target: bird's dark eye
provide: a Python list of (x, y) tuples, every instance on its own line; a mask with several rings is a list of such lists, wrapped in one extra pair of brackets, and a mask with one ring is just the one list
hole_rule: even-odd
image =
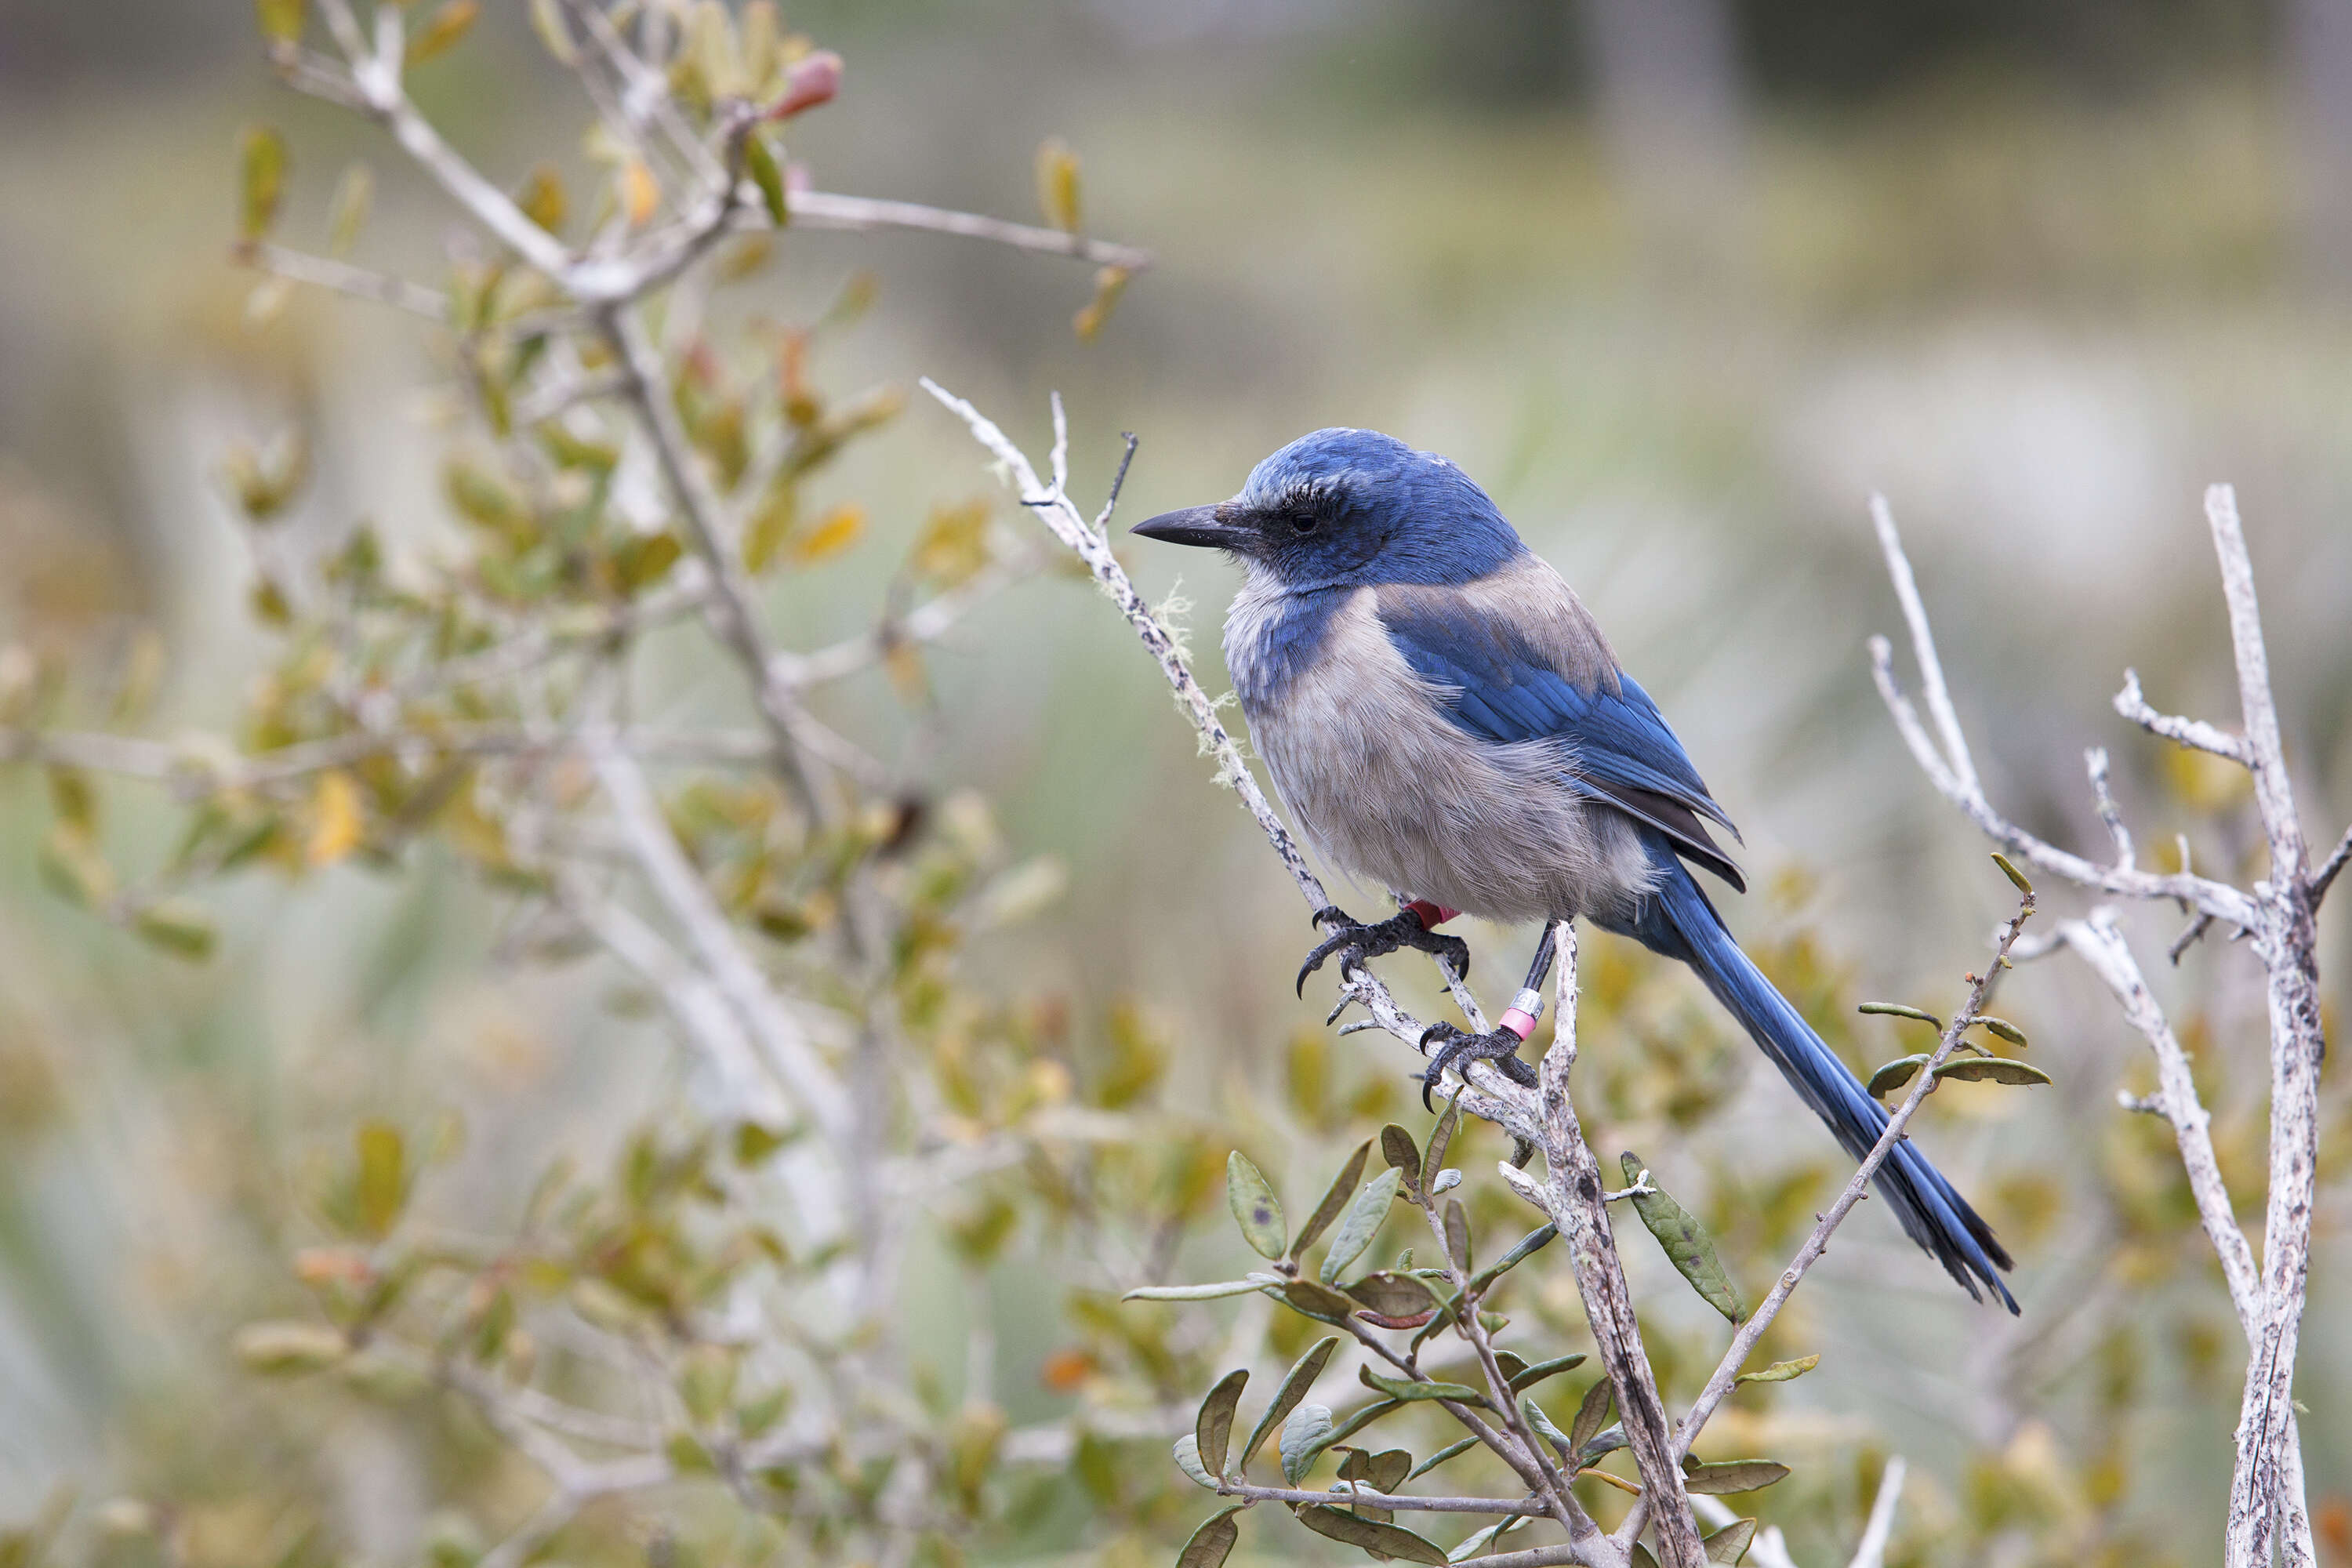
[(1288, 517), (1289, 526), (1295, 533), (1301, 535), (1312, 533), (1318, 525), (1318, 521), (1313, 513), (1301, 510), (1290, 513)]

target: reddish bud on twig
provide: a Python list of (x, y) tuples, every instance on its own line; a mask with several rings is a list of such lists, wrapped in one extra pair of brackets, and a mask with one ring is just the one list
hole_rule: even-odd
[(838, 91), (843, 68), (842, 57), (832, 51), (815, 51), (791, 67), (782, 95), (765, 113), (766, 120), (780, 121), (830, 101)]

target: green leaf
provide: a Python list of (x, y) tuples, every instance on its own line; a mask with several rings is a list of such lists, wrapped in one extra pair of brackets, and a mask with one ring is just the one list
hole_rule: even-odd
[(1586, 1392), (1570, 1428), (1570, 1447), (1580, 1453), (1606, 1426), (1613, 1405), (1613, 1386), (1610, 1378), (1604, 1377), (1596, 1381)]
[(1703, 1538), (1701, 1543), (1709, 1563), (1738, 1564), (1753, 1541), (1758, 1528), (1758, 1520), (1748, 1518), (1738, 1520)]
[[(1391, 1166), (1365, 1183), (1350, 1204), (1318, 1271), (1321, 1281), (1334, 1284), (1341, 1271), (1355, 1261), (1370, 1245), (1384, 1221), (1402, 1184), (1402, 1172)], [(1360, 1170), (1364, 1152), (1360, 1147), (1353, 1168)]]
[(1720, 1495), (1751, 1491), (1774, 1484), (1792, 1473), (1788, 1466), (1771, 1461), (1755, 1459), (1705, 1463), (1685, 1458), (1685, 1489), (1692, 1494)]
[[(1288, 1252), (1294, 1261), (1303, 1257), (1304, 1253), (1341, 1212), (1360, 1176), (1367, 1160), (1370, 1145), (1369, 1141), (1356, 1148), (1323, 1195), (1315, 1210), (1291, 1243)], [(1333, 1274), (1328, 1266), (1321, 1278), (1328, 1283), (1333, 1279)]]
[(789, 223), (789, 213), (786, 188), (782, 170), (763, 134), (755, 127), (745, 135), (743, 148), (745, 166), (758, 189), (772, 222), (780, 229)]
[(1296, 1279), (1283, 1282), (1279, 1293), (1286, 1303), (1304, 1315), (1337, 1324), (1346, 1324), (1357, 1310), (1354, 1300), (1339, 1290), (1312, 1279)]
[(1740, 1373), (1735, 1381), (1735, 1384), (1777, 1383), (1790, 1381), (1813, 1369), (1822, 1359), (1819, 1353), (1801, 1358), (1773, 1363), (1762, 1371)]
[(356, 1132), (357, 1157), (356, 1216), (361, 1231), (374, 1239), (387, 1235), (405, 1204), (408, 1187), (403, 1136), (397, 1129), (380, 1121), (367, 1121)]
[(1399, 1401), (1450, 1400), (1471, 1405), (1486, 1405), (1489, 1400), (1479, 1390), (1462, 1384), (1440, 1381), (1416, 1381), (1409, 1378), (1391, 1377), (1372, 1372), (1368, 1366), (1360, 1370), (1360, 1378), (1366, 1385)]
[(240, 142), (240, 238), (249, 243), (261, 240), (273, 226), (282, 197), (288, 159), (285, 141), (276, 130), (257, 124), (243, 131)]
[(2008, 1058), (1969, 1057), (1947, 1060), (1934, 1070), (1937, 1079), (1951, 1079), (1965, 1081), (1989, 1081), (2015, 1086), (2045, 1086), (2053, 1082), (2049, 1074), (2027, 1063)]
[(296, 1321), (264, 1321), (247, 1324), (236, 1331), (232, 1343), (235, 1355), (248, 1370), (268, 1374), (287, 1375), (311, 1373), (337, 1364), (350, 1353), (350, 1342), (341, 1331), (324, 1325)]
[(1351, 1453), (1339, 1470), (1340, 1479), (1357, 1482), (1376, 1492), (1391, 1495), (1412, 1468), (1412, 1458), (1410, 1451), (1399, 1448), (1370, 1453), (1360, 1449)]
[(1536, 1434), (1550, 1444), (1565, 1457), (1572, 1456), (1577, 1446), (1571, 1441), (1567, 1434), (1561, 1432), (1534, 1399), (1530, 1397), (1521, 1400), (1522, 1413)]
[(1339, 1423), (1318, 1445), (1318, 1451), (1341, 1443), (1375, 1421), (1402, 1407), (1402, 1403), (1393, 1399), (1383, 1398), (1370, 1402)]
[(1310, 1402), (1299, 1405), (1284, 1424), (1276, 1446), (1283, 1475), (1289, 1485), (1296, 1487), (1330, 1439), (1333, 1429), (1332, 1413), (1328, 1406)]
[(1659, 1568), (1656, 1559), (1644, 1546), (1637, 1542), (1633, 1548), (1629, 1560), (1633, 1568)]
[(1347, 1293), (1369, 1310), (1384, 1317), (1402, 1319), (1415, 1317), (1440, 1305), (1437, 1298), (1427, 1283), (1411, 1275), (1383, 1269), (1364, 1276), (1346, 1287)]
[(2029, 1048), (2029, 1039), (2019, 1027), (2004, 1019), (1990, 1016), (1980, 1016), (1973, 1021), (1998, 1037), (2021, 1048)]
[(1514, 1515), (1480, 1530), (1459, 1543), (1448, 1554), (1448, 1563), (1462, 1563), (1489, 1554), (1502, 1534), (1525, 1523), (1528, 1515)]
[[(1740, 1294), (1721, 1265), (1710, 1237), (1700, 1223), (1663, 1190), (1636, 1194), (1632, 1200), (1638, 1215), (1681, 1274), (1706, 1300), (1736, 1325), (1747, 1313)], [(1635, 1181), (1646, 1167), (1635, 1153), (1626, 1151), (1620, 1159), (1628, 1182)]]
[(1383, 1159), (1391, 1167), (1402, 1172), (1404, 1186), (1409, 1190), (1418, 1190), (1421, 1181), (1422, 1163), (1420, 1154), (1411, 1133), (1401, 1125), (1391, 1123), (1383, 1127), (1379, 1136)]
[(179, 956), (198, 962), (209, 956), (215, 945), (217, 931), (210, 913), (201, 906), (185, 900), (166, 899), (144, 906), (132, 917), (132, 928), (143, 940)]
[(1485, 1289), (1515, 1267), (1549, 1244), (1559, 1234), (1557, 1226), (1549, 1222), (1526, 1236), (1501, 1260), (1483, 1270), (1470, 1280), (1467, 1289), (1474, 1293)]
[(1444, 1234), (1449, 1258), (1455, 1269), (1465, 1276), (1469, 1274), (1473, 1267), (1472, 1237), (1466, 1213), (1459, 1200), (1448, 1198), (1444, 1213)]
[(1459, 1092), (1455, 1096), (1447, 1100), (1444, 1110), (1441, 1112), (1430, 1136), (1423, 1156), (1424, 1170), (1441, 1171), (1445, 1165), (1445, 1157), (1459, 1123)]
[(1575, 1352), (1539, 1363), (1509, 1375), (1508, 1386), (1515, 1393), (1522, 1392), (1560, 1373), (1570, 1370), (1583, 1363), (1588, 1358), (1584, 1352)]
[(1447, 1461), (1477, 1446), (1479, 1440), (1475, 1436), (1461, 1439), (1439, 1451), (1419, 1464), (1398, 1484), (1406, 1484), (1433, 1470)]
[(1235, 1504), (1222, 1510), (1197, 1528), (1181, 1552), (1175, 1568), (1222, 1568), (1238, 1539), (1238, 1529), (1232, 1518), (1244, 1505)]
[(1302, 1505), (1296, 1513), (1301, 1523), (1318, 1533), (1385, 1557), (1444, 1568), (1449, 1561), (1444, 1552), (1423, 1537), (1396, 1525), (1361, 1517), (1341, 1509), (1321, 1504)]
[(1930, 1058), (1930, 1054), (1921, 1053), (1895, 1059), (1884, 1064), (1874, 1072), (1867, 1085), (1867, 1090), (1874, 1098), (1882, 1099), (1906, 1084)]
[(1172, 1448), (1172, 1456), (1179, 1468), (1197, 1484), (1211, 1490), (1217, 1490), (1217, 1479), (1203, 1464), (1199, 1449), (1198, 1440), (1193, 1434), (1185, 1434), (1175, 1440)]
[(1239, 1399), (1249, 1377), (1246, 1368), (1229, 1373), (1206, 1395), (1196, 1415), (1195, 1434), (1199, 1458), (1214, 1475), (1223, 1475), (1230, 1442), (1231, 1430)]
[(2005, 855), (1996, 851), (1990, 853), (1990, 858), (2004, 875), (2022, 894), (2030, 896), (2034, 892), (2032, 885), (2022, 873)]
[(1245, 1279), (1240, 1280), (1176, 1286), (1141, 1287), (1129, 1291), (1122, 1297), (1123, 1300), (1171, 1301), (1192, 1301), (1220, 1299), (1250, 1293), (1263, 1288), (1259, 1282)]
[(1236, 1149), (1228, 1156), (1227, 1181), (1229, 1206), (1244, 1235), (1255, 1250), (1270, 1261), (1283, 1258), (1287, 1228), (1281, 1205), (1258, 1168)]
[(1337, 1335), (1319, 1340), (1294, 1364), (1226, 1474), (1236, 1475), (1243, 1473), (1267, 1435), (1276, 1429), (1297, 1405), (1328, 1363), (1339, 1342)]
[(1858, 1005), (1857, 1013), (1895, 1016), (1927, 1023), (1940, 1029), (1943, 1021), (1936, 1016), (1917, 1008), (1898, 1004), (1880, 1002), (1868, 1002)]

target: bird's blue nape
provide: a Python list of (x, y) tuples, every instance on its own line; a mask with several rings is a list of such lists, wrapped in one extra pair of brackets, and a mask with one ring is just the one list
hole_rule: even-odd
[(1458, 584), (1482, 578), (1526, 551), (1520, 539), (1488, 495), (1456, 465), (1375, 430), (1331, 426), (1300, 437), (1259, 462), (1235, 501), (1252, 515), (1274, 521), (1261, 531), (1265, 547), (1248, 552), (1286, 584), (1301, 586), (1381, 584)]

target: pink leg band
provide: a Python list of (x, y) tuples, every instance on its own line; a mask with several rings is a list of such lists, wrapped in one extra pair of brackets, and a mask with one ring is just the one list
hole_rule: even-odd
[(1537, 1019), (1527, 1013), (1516, 1007), (1511, 1007), (1504, 1013), (1499, 1022), (1499, 1027), (1509, 1030), (1523, 1042), (1531, 1037), (1537, 1025)]
[(1414, 900), (1404, 905), (1405, 909), (1418, 916), (1424, 927), (1432, 930), (1459, 915), (1461, 911), (1426, 900)]

